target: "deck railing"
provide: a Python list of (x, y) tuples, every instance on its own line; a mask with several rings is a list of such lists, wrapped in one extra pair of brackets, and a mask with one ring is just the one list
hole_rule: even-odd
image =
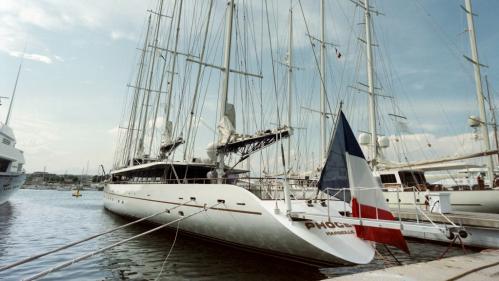
[[(113, 183), (118, 184), (219, 184), (217, 183), (237, 185), (244, 188), (253, 193), (258, 197), (262, 199), (284, 199), (284, 179), (277, 177), (242, 177), (232, 178), (193, 178), (175, 179), (153, 178), (146, 179), (114, 180)], [(318, 181), (307, 179), (303, 179), (290, 179), (288, 185), (289, 185), (294, 199), (312, 199), (316, 194), (317, 189), (316, 185)]]

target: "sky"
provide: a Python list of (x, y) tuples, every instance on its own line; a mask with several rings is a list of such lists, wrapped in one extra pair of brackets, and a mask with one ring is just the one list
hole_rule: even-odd
[[(57, 173), (80, 173), (88, 168), (88, 173), (97, 173), (97, 166), (103, 164), (107, 171), (112, 165), (117, 131), (123, 111), (127, 88), (137, 68), (137, 49), (143, 34), (147, 11), (157, 1), (129, 0), (124, 1), (110, 0), (67, 1), (63, 0), (2, 0), (0, 7), (0, 97), (11, 95), (23, 51), (24, 59), (10, 124), (17, 138), (17, 147), (24, 151), (27, 172), (46, 170)], [(421, 145), (430, 149), (424, 153), (426, 157), (448, 155), (480, 149), (480, 143), (466, 123), (469, 115), (478, 115), (472, 68), (462, 55), (469, 55), (469, 45), (464, 12), (460, 9), (461, 1), (451, 0), (434, 1), (428, 0), (378, 0), (371, 3), (384, 14), (375, 17), (375, 30), (382, 66), (376, 74), (389, 76), (392, 82), (385, 85), (397, 99), (397, 108), (407, 117), (411, 135), (404, 137), (411, 153), (421, 155)], [(335, 60), (335, 50), (330, 49), (331, 90), (331, 101), (337, 96), (333, 92), (346, 83), (333, 82), (341, 75), (341, 65), (352, 65), (344, 68), (346, 72), (353, 72), (356, 53), (346, 45), (357, 25), (350, 16), (356, 7), (348, 0), (327, 1), (327, 39), (336, 44), (343, 57)], [(490, 0), (475, 0), (473, 4), (479, 52), (481, 62), (489, 67), (482, 70), (488, 77), (494, 97), (499, 93), (499, 43), (498, 20), (499, 2)], [(286, 34), (288, 1), (269, 1), (271, 9), (276, 9), (274, 21), (283, 21), (276, 28), (277, 54), (285, 53), (286, 43), (281, 33)], [(304, 24), (296, 23), (295, 36), (297, 63), (306, 64), (308, 60), (301, 58), (310, 48)], [(318, 34), (319, 0), (302, 1), (311, 33)], [(2, 100), (0, 119), (4, 121), (10, 100)], [(359, 130), (367, 129), (354, 115), (356, 111), (352, 110), (353, 125)], [(294, 1), (295, 16), (301, 16), (298, 3)], [(346, 98), (353, 104), (361, 98)], [(393, 142), (401, 137), (391, 136)]]

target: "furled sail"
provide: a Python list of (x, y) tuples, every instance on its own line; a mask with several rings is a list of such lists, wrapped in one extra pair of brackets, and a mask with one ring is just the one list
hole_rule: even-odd
[[(340, 113), (333, 137), (329, 149), (329, 154), (319, 180), (318, 185), (320, 189), (332, 195), (342, 188), (347, 188), (349, 192), (339, 192), (334, 196), (351, 203), (352, 212), (352, 216), (372, 219), (391, 220), (395, 219), (386, 203), (379, 183), (375, 180), (359, 145), (342, 111)], [(400, 230), (384, 228), (356, 225), (355, 228), (358, 237), (368, 240), (391, 245), (399, 248), (409, 253), (409, 250), (405, 240), (402, 235)]]
[(163, 134), (160, 147), (161, 158), (167, 157), (169, 155), (180, 145), (185, 143), (184, 139), (181, 136), (175, 139), (172, 138), (172, 133), (173, 125), (171, 121), (166, 121), (164, 134)]

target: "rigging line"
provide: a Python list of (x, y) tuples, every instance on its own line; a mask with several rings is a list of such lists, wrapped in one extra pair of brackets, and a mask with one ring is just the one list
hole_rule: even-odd
[(173, 250), (174, 246), (175, 246), (179, 230), (180, 222), (180, 220), (177, 224), (176, 230), (173, 242), (167, 255), (162, 264), (161, 269), (158, 275), (155, 279), (155, 281), (159, 279), (163, 271), (165, 264)]
[[(138, 147), (139, 135), (141, 133), (140, 126), (142, 122), (143, 113), (145, 100), (145, 96), (146, 95), (142, 94), (142, 99), (140, 103), (139, 118), (137, 126), (137, 130), (134, 137), (135, 122), (133, 125), (132, 132), (130, 136), (130, 147), (128, 150), (128, 154), (126, 157), (126, 161), (125, 166), (130, 165), (129, 163), (133, 164), (133, 160), (137, 154)], [(144, 40), (144, 45), (142, 51), (139, 68), (139, 72), (137, 74), (136, 87), (135, 94), (140, 98), (141, 90), (145, 72), (144, 67), (147, 66), (147, 46), (149, 42), (150, 31), (151, 27), (151, 15), (149, 15), (148, 25), (146, 34)], [(134, 120), (136, 117), (137, 112), (135, 108), (131, 114), (135, 114)], [(132, 149), (132, 144), (133, 146), (133, 152)]]
[(4, 266), (0, 267), (0, 272), (4, 271), (11, 268), (18, 266), (37, 259), (50, 254), (60, 251), (79, 244), (110, 233), (141, 222), (177, 208), (193, 201), (192, 199), (172, 208), (161, 211), (143, 218), (139, 219), (118, 227), (111, 229), (105, 231), (88, 237), (71, 243), (49, 251), (37, 254)]
[[(276, 110), (278, 127), (281, 127), (280, 112), (278, 100), (278, 92), (276, 78), (276, 72), (275, 68), (273, 51), (272, 38), (270, 28), (270, 22), (268, 8), (268, 1), (265, 1), (265, 7), (267, 23), (267, 30), (269, 39), (270, 51), (272, 69), (273, 77), (274, 92), (276, 100)], [(285, 169), (284, 172), (287, 173), (286, 168), (286, 164), (284, 156), (284, 150), (282, 142), (280, 142), (281, 152), (281, 157), (282, 163)]]
[(204, 208), (187, 216), (179, 218), (142, 233), (126, 239), (115, 243), (111, 245), (86, 254), (75, 258), (66, 262), (61, 263), (54, 267), (38, 273), (27, 278), (22, 281), (30, 281), (35, 280), (41, 277), (45, 276), (50, 273), (69, 266), (82, 260), (86, 259), (110, 249), (130, 241), (141, 237), (156, 231), (164, 228), (172, 224), (189, 218), (193, 216), (209, 210), (223, 203), (217, 203), (207, 208), (205, 203)]
[[(152, 131), (149, 147), (149, 155), (151, 155), (151, 152), (153, 144), (154, 134), (156, 130), (156, 125), (157, 117), (160, 105), (161, 95), (161, 91), (167, 71), (167, 66), (168, 64), (166, 60), (163, 60), (163, 68), (161, 72), (161, 76), (159, 85), (158, 89), (159, 91), (157, 95), (156, 106), (156, 108), (153, 120)], [(173, 26), (173, 16), (170, 24), (167, 39), (166, 46), (166, 50), (168, 50), (169, 49), (172, 32)], [(176, 3), (176, 1), (173, 7), (172, 14), (173, 15), (175, 14)], [(167, 56), (170, 61), (172, 56), (168, 56), (169, 54), (169, 52), (165, 52), (165, 56)], [(161, 17), (162, 11), (160, 11), (159, 16), (160, 17)], [(157, 46), (157, 41), (155, 46), (154, 44), (154, 48), (158, 47)], [(181, 13), (181, 7), (180, 5), (180, 9), (179, 13)], [(152, 50), (157, 52), (157, 49)], [(178, 54), (172, 54), (175, 56)]]
[[(413, 3), (417, 3), (415, 4), (420, 7), (423, 12), (430, 20), (428, 21), (433, 29), (438, 32), (442, 35), (440, 38), (446, 39), (441, 41), (443, 41), (447, 40), (447, 44), (445, 45), (450, 52), (451, 55), (455, 56), (458, 60), (459, 64), (461, 67), (461, 71), (463, 71), (463, 73), (468, 73), (466, 66), (463, 62), (461, 54), (462, 53), (458, 45), (448, 38), (444, 31), (433, 17), (431, 14), (423, 5), (419, 0), (417, 0)], [(471, 81), (471, 76), (466, 75), (467, 79)], [(452, 51), (451, 45), (456, 49)]]
[[(137, 112), (137, 108), (139, 104), (140, 96), (140, 86), (146, 50), (147, 43), (151, 24), (151, 15), (148, 16), (147, 23), (147, 30), (144, 39), (144, 45), (137, 59), (139, 59), (139, 69), (136, 75), (135, 83), (139, 88), (133, 88), (127, 87), (128, 91), (127, 97), (132, 94), (133, 98), (130, 110), (128, 125), (128, 129), (126, 133), (126, 137), (123, 144), (123, 148), (121, 156), (121, 161), (123, 164), (123, 166), (127, 166), (127, 162), (130, 160), (132, 150), (134, 137)], [(126, 116), (125, 112), (127, 107), (126, 104), (123, 108), (122, 118), (120, 123), (123, 123)], [(141, 43), (137, 43), (137, 46)], [(130, 93), (131, 90), (134, 93)]]
[[(147, 132), (147, 123), (149, 122), (148, 118), (151, 94), (151, 90), (152, 86), (154, 70), (155, 70), (157, 55), (157, 51), (153, 50), (150, 55), (150, 63), (149, 74), (146, 81), (146, 110), (144, 113), (144, 118), (142, 126), (142, 134), (140, 138), (139, 149), (139, 153), (144, 154), (139, 156), (144, 156), (145, 152), (145, 148), (144, 143)], [(154, 31), (153, 45), (156, 46), (158, 45), (158, 40), (160, 28), (161, 20), (161, 16), (158, 17)], [(163, 8), (164, 0), (159, 0), (159, 6), (158, 10), (161, 15)], [(154, 128), (151, 129), (154, 130)]]
[[(342, 66), (341, 69), (339, 82), (337, 85), (337, 91), (339, 99), (339, 100), (343, 100), (342, 94), (343, 95), (347, 94), (342, 92), (343, 87), (344, 89), (345, 76), (347, 65), (346, 60), (343, 60)], [(352, 40), (352, 36), (356, 33), (350, 32), (348, 37), (346, 50), (346, 54), (349, 54)], [(355, 14), (357, 10), (358, 9), (354, 9), (354, 17), (355, 19)], [(332, 70), (332, 65), (330, 62), (330, 67)], [(352, 31), (353, 27), (351, 27)], [(341, 9), (341, 4), (340, 7)]]
[[(120, 162), (125, 162), (124, 158), (125, 156), (124, 149), (120, 149), (121, 147), (125, 148), (128, 146), (123, 141), (124, 136), (120, 133), (118, 139), (116, 142), (116, 148), (114, 154), (114, 163), (115, 167), (121, 166)], [(118, 124), (122, 124), (128, 116), (126, 108), (128, 104), (128, 97), (130, 94), (130, 88), (127, 87), (127, 93), (122, 100), (124, 100), (121, 114), (120, 123)], [(150, 19), (150, 17), (145, 17), (143, 24), (143, 27), (139, 38), (143, 38), (144, 34), (145, 27)], [(128, 77), (128, 81), (131, 81), (134, 74), (133, 68), (131, 68)], [(142, 42), (139, 40), (136, 45), (137, 50)], [(138, 60), (139, 56), (137, 54), (134, 61)]]
[[(180, 130), (180, 134), (185, 131), (186, 125), (187, 127), (187, 122), (183, 122), (181, 127), (179, 128), (178, 124), (180, 123), (180, 116), (182, 112), (182, 107), (184, 106), (184, 102), (187, 92), (190, 92), (190, 86), (189, 79), (192, 79), (193, 72), (193, 68), (191, 64), (185, 64), (184, 67), (184, 80), (182, 84), (181, 92), (179, 94), (179, 107), (176, 119), (177, 120), (177, 124), (174, 129), (174, 135), (178, 135)], [(194, 13), (194, 19), (197, 19), (197, 23), (191, 27), (189, 34), (188, 41), (189, 41), (188, 45), (191, 46), (191, 52), (192, 54), (197, 41), (192, 38), (199, 36), (202, 32), (202, 25), (201, 23), (202, 19), (200, 16), (196, 16), (195, 10)], [(194, 28), (199, 26), (200, 29), (198, 34)], [(188, 112), (186, 117), (181, 119), (187, 120)], [(198, 67), (198, 72), (195, 73), (200, 74)], [(208, 24), (207, 28), (210, 26)], [(186, 108), (189, 106), (185, 106)]]
[[(203, 96), (202, 102), (196, 109), (196, 113), (195, 115), (200, 117), (194, 119), (195, 123), (196, 122), (194, 126), (195, 126), (196, 130), (194, 130), (190, 150), (190, 156), (194, 155), (194, 149), (197, 136), (199, 130), (199, 126), (202, 119), (198, 113), (203, 111), (207, 99), (208, 93), (208, 88), (207, 86)], [(208, 79), (207, 80), (207, 84), (209, 84), (210, 83), (213, 72), (214, 71), (209, 71)], [(216, 133), (217, 132), (213, 132), (215, 138)], [(203, 76), (204, 74), (204, 70), (203, 70)]]
[[(207, 100), (209, 89), (208, 85), (206, 87), (203, 94), (201, 94), (202, 100), (201, 104), (198, 105), (195, 110), (195, 116), (200, 116), (194, 120), (195, 122), (194, 127), (196, 128), (193, 133), (192, 142), (191, 140), (189, 151), (191, 156), (194, 155), (194, 150), (201, 120), (200, 113), (204, 111), (205, 105)], [(204, 83), (205, 78), (204, 74), (208, 69), (208, 76), (207, 80), (205, 84), (209, 85), (213, 75), (213, 70), (209, 68), (203, 68), (201, 77), (200, 86)], [(219, 22), (218, 31), (214, 33), (219, 35), (217, 40), (220, 41), (222, 32), (221, 31), (222, 26)], [(216, 45), (217, 36), (215, 36), (211, 45)], [(215, 141), (216, 135), (216, 131), (213, 131), (213, 141)], [(210, 53), (208, 48), (206, 56), (209, 57)], [(215, 52), (212, 53), (213, 57), (217, 55)], [(211, 28), (214, 28), (215, 24), (213, 24)]]
[(267, 23), (267, 29), (269, 41), (272, 70), (273, 84), (274, 88), (274, 92), (276, 100), (276, 106), (277, 112), (276, 110), (278, 126), (280, 127), (280, 121), (281, 123), (280, 116), (280, 111), (278, 101), (278, 90), (276, 78), (276, 74), (274, 62), (272, 39), (270, 28), (270, 22), (268, 9), (267, 0), (265, 0), (265, 7)]
[[(198, 106), (197, 102), (199, 89), (200, 85), (201, 85), (202, 79), (201, 75), (204, 74), (204, 69), (202, 65), (203, 64), (199, 64), (198, 69), (195, 88), (194, 90), (194, 94), (192, 102), (192, 105), (189, 118), (189, 122), (187, 131), (186, 142), (187, 142), (184, 149), (184, 160), (186, 160), (188, 152), (190, 138), (193, 118), (195, 117), (195, 111), (197, 106)], [(210, 0), (209, 5), (208, 12), (206, 20), (205, 32), (201, 49), (201, 53), (199, 57), (200, 62), (204, 61), (206, 46), (208, 36), (208, 32), (210, 27), (210, 22), (213, 5), (213, 0)], [(189, 154), (189, 158), (192, 158), (192, 154)]]
[[(328, 97), (328, 93), (324, 86), (325, 84), (325, 77), (321, 77), (324, 75), (319, 75), (320, 77), (321, 83), (321, 87), (324, 87), (325, 91), (325, 94), (326, 102), (328, 106), (330, 112), (332, 112), (331, 110), (331, 106)], [(308, 23), (304, 14), (304, 11), (301, 2), (301, 0), (298, 0), (298, 1), (302, 15), (305, 25), (307, 32), (307, 34), (311, 34), (309, 28)], [(318, 62), (316, 53), (314, 48), (313, 47), (314, 45), (311, 37), (308, 37), (310, 45), (311, 45), (314, 56), (314, 60), (316, 64), (317, 70), (320, 72), (319, 62)]]

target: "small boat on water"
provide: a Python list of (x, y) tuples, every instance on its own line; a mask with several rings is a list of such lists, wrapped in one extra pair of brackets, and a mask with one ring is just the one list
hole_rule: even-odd
[(83, 195), (80, 193), (80, 189), (77, 189), (73, 191), (72, 194), (73, 197), (80, 197)]
[(9, 125), (9, 123), (11, 116), (15, 94), (19, 77), (21, 70), (22, 62), (19, 67), (14, 88), (5, 123), (0, 125), (0, 140), (1, 138), (0, 147), (0, 205), (6, 202), (24, 183), (26, 179), (26, 175), (23, 167), (25, 163), (24, 155), (22, 150), (16, 148), (16, 139), (12, 129)]

